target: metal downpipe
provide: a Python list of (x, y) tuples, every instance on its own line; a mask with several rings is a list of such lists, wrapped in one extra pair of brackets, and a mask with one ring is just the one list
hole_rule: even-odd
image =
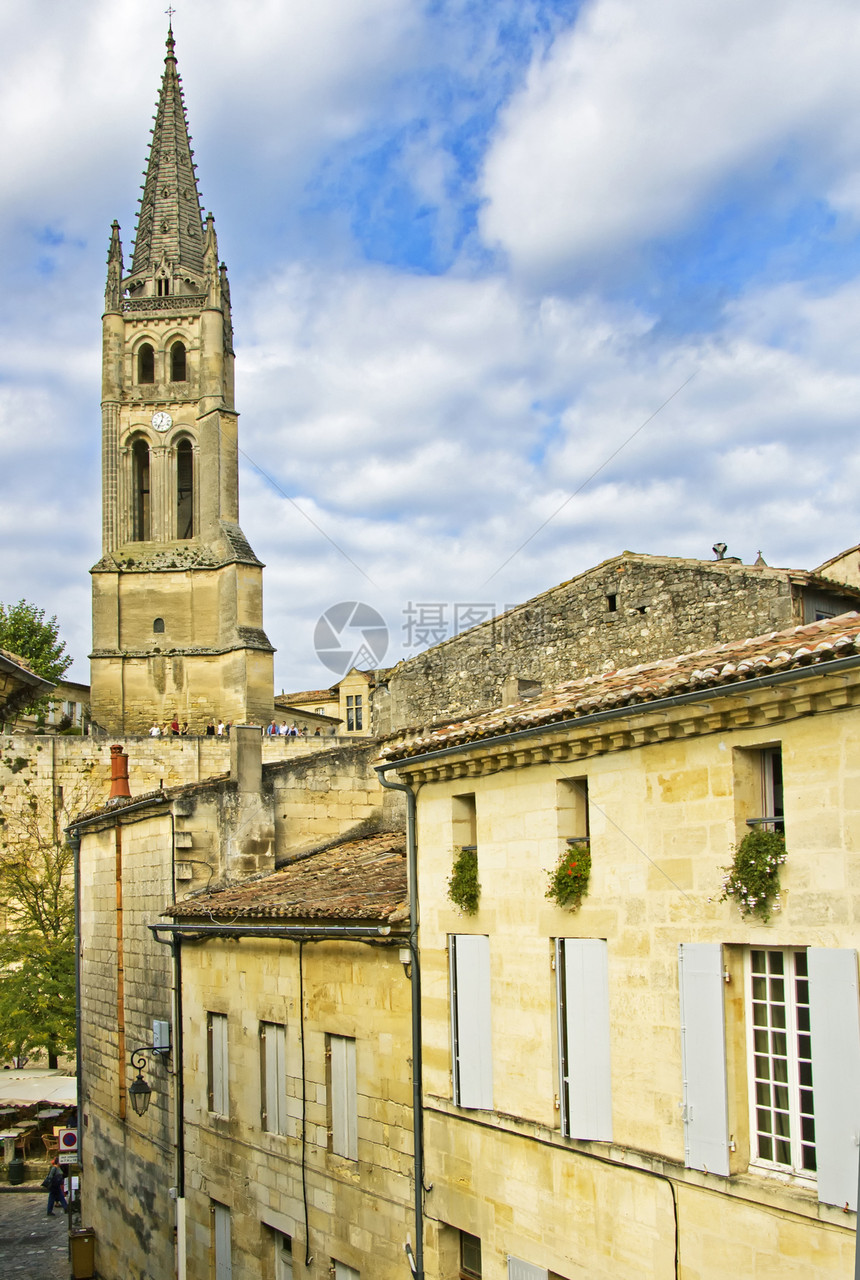
[(415, 1280), (424, 1280), (423, 1241), (424, 1150), (423, 1135), (423, 1073), (421, 1019), (421, 992), (418, 938), (417, 849), (416, 838), (416, 795), (408, 785), (387, 780), (384, 776), (386, 769), (398, 767), (394, 762), (390, 765), (374, 766), (382, 787), (405, 792), (407, 804), (407, 853), (409, 908), (409, 946), (411, 957), (411, 993), (413, 1106), (415, 1250), (413, 1273)]

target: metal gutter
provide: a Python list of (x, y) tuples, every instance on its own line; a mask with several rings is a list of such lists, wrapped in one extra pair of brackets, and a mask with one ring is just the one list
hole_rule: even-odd
[(860, 666), (860, 655), (775, 673), (771, 675), (706, 688), (668, 697), (635, 703), (582, 716), (573, 716), (545, 722), (539, 725), (486, 737), (470, 738), (454, 745), (413, 755), (405, 755), (386, 760), (375, 769), (403, 769), (417, 763), (436, 760), (482, 747), (507, 743), (550, 733), (554, 731), (593, 725), (654, 711), (658, 712), (734, 694), (750, 692), (795, 680), (834, 674)]
[(404, 945), (404, 935), (393, 932), (391, 925), (366, 926), (255, 925), (202, 923), (152, 924), (147, 926), (157, 941), (165, 941), (158, 935), (163, 932), (175, 938), (184, 938), (188, 940), (203, 940), (208, 937), (249, 938), (276, 938), (299, 941), (351, 940), (382, 945)]
[(76, 820), (68, 825), (64, 830), (68, 833), (103, 822), (107, 822), (117, 817), (154, 804), (163, 804), (167, 802), (169, 797), (166, 793), (154, 793), (149, 796), (128, 805), (124, 805)]

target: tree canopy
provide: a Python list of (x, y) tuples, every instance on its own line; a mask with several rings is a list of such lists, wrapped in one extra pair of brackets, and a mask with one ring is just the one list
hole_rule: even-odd
[(39, 1048), (47, 1051), (50, 1066), (56, 1066), (58, 1052), (73, 1049), (75, 1038), (75, 995), (73, 853), (62, 837), (62, 809), (54, 816), (31, 795), (12, 811), (7, 809), (0, 820), (0, 912), (5, 918), (5, 930), (0, 931), (0, 1056), (20, 1058)]
[(26, 660), (36, 674), (54, 683), (61, 679), (73, 661), (73, 657), (66, 653), (65, 642), (59, 638), (59, 624), (55, 615), (46, 620), (44, 610), (22, 598), (16, 604), (8, 606), (0, 602), (0, 648)]

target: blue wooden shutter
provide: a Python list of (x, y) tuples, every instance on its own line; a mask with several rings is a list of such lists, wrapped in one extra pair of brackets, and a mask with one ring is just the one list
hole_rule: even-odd
[(562, 1090), (564, 1131), (573, 1138), (608, 1142), (612, 1140), (612, 1110), (608, 963), (608, 943), (600, 939), (558, 939), (563, 966), (564, 986), (563, 998), (567, 1046), (566, 1062), (561, 1063), (563, 1073), (568, 1077), (569, 1087)]
[(451, 988), (454, 1100), (462, 1107), (491, 1110), (493, 1106), (489, 945), (489, 938), (482, 935), (451, 935), (449, 940)]
[(357, 1120), (356, 1046), (354, 1039), (331, 1035), (330, 1041), (331, 1115), (332, 1123), (332, 1149), (334, 1153), (353, 1160), (358, 1159)]
[(212, 1201), (214, 1220), (215, 1257), (215, 1280), (232, 1280), (231, 1228), (230, 1211), (227, 1207)]
[(729, 1175), (729, 1165), (723, 964), (721, 944), (679, 944), (679, 982), (684, 1098), (685, 1163), (688, 1167), (725, 1176)]
[(860, 1134), (860, 1024), (857, 957), (854, 949), (810, 948), (807, 953), (808, 961), (811, 1043), (818, 1196), (820, 1202), (856, 1210), (858, 1186), (858, 1138)]
[(269, 1132), (286, 1135), (286, 1074), (285, 1051), (286, 1033), (284, 1025), (271, 1023), (262, 1023), (264, 1062), (264, 1076), (265, 1088), (264, 1107), (265, 1127)]

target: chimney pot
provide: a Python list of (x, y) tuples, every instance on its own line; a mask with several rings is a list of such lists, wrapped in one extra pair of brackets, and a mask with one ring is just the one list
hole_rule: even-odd
[(128, 770), (128, 756), (124, 753), (121, 745), (115, 744), (110, 747), (111, 755), (111, 787), (108, 799), (130, 797)]

